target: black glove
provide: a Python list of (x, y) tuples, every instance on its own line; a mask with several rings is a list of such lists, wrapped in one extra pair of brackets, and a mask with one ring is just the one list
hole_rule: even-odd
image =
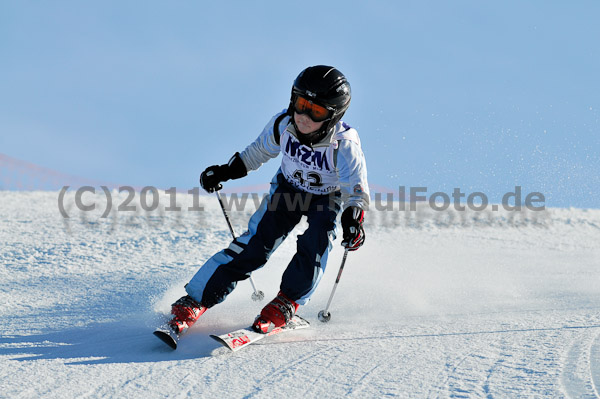
[(232, 157), (227, 164), (219, 165), (214, 165), (207, 168), (202, 173), (200, 177), (200, 184), (209, 194), (222, 189), (222, 185), (219, 183), (233, 179), (237, 179), (247, 175), (247, 170), (240, 156), (239, 152), (238, 152), (232, 156)]
[(350, 206), (344, 210), (341, 217), (341, 221), (343, 232), (343, 237), (342, 246), (348, 248), (348, 250), (353, 251), (357, 250), (361, 246), (362, 246), (365, 240), (365, 234), (363, 226), (364, 215), (364, 211), (360, 208), (354, 206)]

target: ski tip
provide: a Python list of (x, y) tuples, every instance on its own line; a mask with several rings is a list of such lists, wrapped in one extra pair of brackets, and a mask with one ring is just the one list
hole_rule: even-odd
[(226, 341), (221, 337), (220, 336), (211, 334), (211, 335), (208, 336), (213, 339), (223, 346), (229, 349), (230, 350), (234, 351), (234, 348)]
[(178, 349), (177, 348), (177, 343), (176, 339), (172, 337), (169, 333), (161, 330), (157, 330), (152, 333), (170, 347), (174, 350)]

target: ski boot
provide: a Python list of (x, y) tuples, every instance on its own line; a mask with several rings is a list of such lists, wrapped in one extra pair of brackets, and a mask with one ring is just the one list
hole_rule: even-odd
[(197, 302), (188, 295), (186, 295), (177, 300), (172, 306), (171, 313), (174, 317), (167, 323), (176, 334), (182, 334), (197, 321), (200, 316), (208, 309)]
[(294, 316), (299, 306), (297, 303), (290, 299), (280, 291), (274, 299), (262, 309), (261, 314), (257, 317), (252, 326), (254, 330), (260, 333), (269, 333), (275, 328), (285, 326)]

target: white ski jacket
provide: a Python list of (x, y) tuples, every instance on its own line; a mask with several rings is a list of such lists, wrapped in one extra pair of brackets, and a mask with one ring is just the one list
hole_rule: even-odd
[(320, 141), (310, 146), (301, 144), (289, 116), (282, 117), (278, 127), (279, 141), (275, 129), (275, 122), (280, 115), (284, 114), (285, 110), (273, 117), (256, 140), (247, 147), (240, 155), (248, 171), (256, 170), (265, 162), (282, 154), (281, 171), (288, 182), (298, 189), (315, 194), (328, 194), (338, 190), (341, 191), (344, 209), (350, 206), (356, 206), (364, 210), (368, 210), (369, 200), (369, 193), (366, 163), (357, 131), (341, 121)]

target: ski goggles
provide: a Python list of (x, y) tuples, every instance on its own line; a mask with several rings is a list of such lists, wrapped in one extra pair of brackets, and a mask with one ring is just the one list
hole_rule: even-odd
[(330, 110), (320, 105), (316, 104), (305, 98), (300, 96), (296, 96), (293, 105), (295, 112), (299, 114), (306, 114), (315, 122), (319, 122), (324, 121), (330, 118), (331, 114)]

